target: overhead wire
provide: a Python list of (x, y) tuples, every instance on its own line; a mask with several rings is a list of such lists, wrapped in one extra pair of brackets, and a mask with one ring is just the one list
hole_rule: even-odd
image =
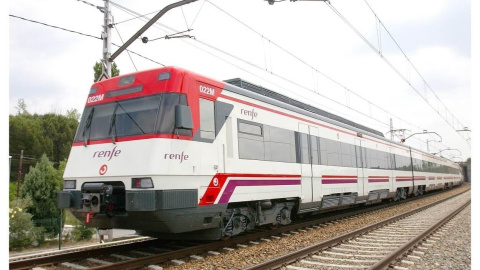
[[(451, 124), (450, 123), (445, 115), (445, 117), (441, 114), (439, 110), (434, 108), (434, 106), (428, 101), (426, 97), (422, 95), (419, 91), (411, 82), (411, 81), (402, 74), (382, 53), (381, 48), (381, 41), (379, 41), (379, 47), (378, 49), (349, 22), (329, 1), (325, 1), (326, 5), (356, 33), (371, 49), (375, 52), (397, 73), (418, 95), (451, 127), (456, 131), (455, 123)], [(461, 127), (464, 127), (461, 123), (448, 109), (439, 98), (418, 70), (413, 64), (398, 43), (385, 26), (371, 7), (366, 0), (364, 1), (374, 15), (380, 26), (383, 27), (407, 61), (421, 79), (426, 87), (428, 87), (433, 94), (436, 98), (438, 102), (442, 104), (448, 114), (449, 112), (452, 117), (452, 123), (456, 120)], [(377, 28), (377, 34), (381, 33), (381, 29)], [(464, 140), (465, 138), (459, 134)]]
[[(269, 42), (297, 60), (301, 63), (309, 67), (316, 72), (347, 91), (347, 93), (351, 93), (363, 100), (374, 106), (384, 112), (400, 120), (409, 124), (414, 127), (421, 131), (421, 128), (387, 111), (381, 107), (364, 98), (355, 92), (351, 90), (331, 77), (322, 72), (321, 72), (310, 64), (305, 61), (286, 49), (274, 42), (261, 33), (234, 16), (229, 13), (215, 4), (208, 0), (204, 0), (213, 6), (245, 27)], [(371, 48), (376, 48), (369, 42), (364, 38)], [(388, 127), (389, 124), (379, 121)], [(340, 103), (340, 105), (345, 106), (345, 105)], [(352, 107), (346, 106), (350, 109)], [(350, 24), (353, 29), (353, 25)], [(318, 94), (318, 92), (312, 91)], [(322, 97), (326, 97), (320, 94)], [(310, 89), (307, 90), (311, 91)]]
[[(203, 40), (196, 39), (197, 42), (204, 46), (221, 53), (236, 60), (247, 64), (258, 69), (263, 70), (263, 68), (259, 66), (234, 55), (226, 51), (207, 43), (202, 41)], [(136, 12), (119, 4), (114, 2), (110, 2), (113, 6), (133, 15), (140, 19), (145, 20), (149, 20), (149, 18), (145, 16), (139, 16), (139, 13)], [(310, 89), (293, 81), (274, 73), (270, 73), (278, 78), (302, 88), (306, 90), (311, 91)], [(317, 94), (330, 101), (342, 106), (346, 106), (341, 103), (337, 101), (319, 93), (315, 92)], [(157, 22), (153, 25), (161, 26), (171, 31), (176, 31), (176, 30), (163, 24)], [(307, 98), (291, 91), (277, 84), (275, 84), (279, 87), (295, 95), (304, 98)], [(360, 111), (353, 108), (348, 108), (357, 113), (365, 116), (370, 118), (370, 116)], [(372, 118), (376, 121), (385, 126), (387, 126), (387, 124), (378, 119)], [(253, 29), (237, 19), (237, 21), (248, 27), (253, 31), (258, 32)], [(196, 48), (206, 52), (205, 50), (195, 45)], [(254, 75), (252, 72), (242, 69), (250, 74)], [(296, 56), (289, 52), (291, 56), (296, 57)], [(223, 59), (226, 62), (231, 64), (231, 63)], [(299, 57), (298, 60), (303, 61)], [(273, 43), (270, 39), (269, 42)], [(206, 0), (205, 2), (211, 2)], [(264, 80), (266, 78), (260, 78)], [(239, 66), (235, 65), (237, 68)], [(193, 44), (189, 44), (193, 46)], [(279, 47), (281, 46), (275, 45)]]
[[(285, 51), (291, 56), (296, 58), (304, 64), (309, 66), (320, 74), (328, 78), (345, 89), (347, 93), (351, 93), (386, 113), (420, 130), (423, 130), (421, 128), (397, 116), (374, 104), (326, 75), (322, 73), (304, 61), (285, 49), (265, 37), (254, 29), (233, 16), (224, 10), (213, 4), (209, 0), (204, 1), (208, 2), (252, 31), (259, 35), (270, 43), (271, 43)], [(245, 63), (258, 69), (263, 70), (261, 67), (245, 60), (214, 46), (200, 40), (196, 39), (197, 42), (211, 49), (221, 53), (238, 61)], [(136, 18), (144, 20), (149, 20), (149, 18), (123, 6), (113, 2), (111, 2), (113, 6), (133, 15)], [(266, 78), (260, 77), (248, 70), (241, 68), (237, 65), (234, 64), (199, 47), (189, 43), (191, 45), (198, 49), (208, 53), (213, 56), (239, 68), (246, 72), (259, 78), (264, 80)], [(351, 110), (366, 117), (368, 117), (381, 124), (389, 127), (389, 124), (382, 121), (351, 107), (347, 106)], [(311, 92), (312, 90), (291, 80), (271, 72), (271, 74), (279, 78)], [(345, 106), (345, 105), (321, 94), (313, 90), (317, 94), (333, 102), (342, 106)], [(176, 30), (163, 24), (156, 22), (154, 25), (160, 26), (169, 30), (170, 31), (176, 31)], [(297, 94), (277, 84), (273, 84), (293, 94), (302, 98), (307, 98)], [(418, 138), (414, 139), (426, 143)]]
[(194, 23), (195, 23), (198, 16), (203, 8), (204, 4), (205, 4), (205, 0), (202, 2), (202, 4), (197, 12), (197, 13), (193, 20), (191, 24), (188, 28), (190, 29), (192, 28)]
[[(49, 27), (77, 34), (96, 39), (102, 40), (102, 38), (87, 34), (72, 30), (41, 22), (10, 14), (8, 15), (11, 17), (16, 18), (30, 22), (43, 25)], [(157, 64), (162, 65), (160, 66), (165, 66), (165, 65), (159, 62), (144, 56), (136, 52), (127, 49), (127, 51), (138, 56)], [(121, 46), (114, 43), (111, 44), (117, 47), (121, 47)]]
[(102, 40), (100, 39), (102, 38), (91, 35), (83, 33), (77, 31), (71, 30), (61, 27), (37, 21), (33, 20), (10, 14), (9, 15), (9, 16), (34, 23), (35, 23), (61, 30), (69, 32), (74, 33), (85, 36), (94, 38), (98, 39)]
[[(319, 74), (325, 77), (331, 81), (345, 89), (347, 101), (349, 98), (348, 94), (350, 93), (367, 102), (370, 106), (370, 113), (371, 111), (371, 107), (372, 105), (384, 112), (402, 121), (419, 130), (423, 130), (423, 129), (399, 117), (364, 98), (355, 92), (354, 92), (347, 87), (323, 73), (319, 71), (314, 67), (309, 64), (305, 61), (295, 55), (274, 42), (267, 38), (262, 34), (237, 18), (225, 11), (225, 10), (214, 4), (208, 0), (204, 0), (238, 22), (261, 37), (263, 39), (268, 40), (269, 43), (273, 44), (280, 49), (296, 59), (302, 63), (306, 65)], [(364, 113), (354, 109), (348, 105), (345, 105), (329, 98), (325, 96), (314, 90), (313, 91), (317, 94), (327, 99), (343, 106), (345, 106), (354, 111), (368, 117), (371, 117), (371, 113), (368, 115)], [(272, 72), (269, 72), (274, 75), (288, 82), (303, 88), (307, 90), (312, 91), (312, 90), (305, 87), (299, 84), (280, 76), (278, 76)], [(224, 51), (220, 50), (224, 53), (241, 61), (246, 62), (245, 60), (235, 57), (228, 53)], [(389, 126), (389, 124), (385, 123), (378, 119), (372, 118), (376, 121), (386, 126)], [(364, 38), (364, 39), (369, 45), (372, 49), (376, 48), (368, 40)], [(413, 138), (423, 143), (427, 143), (419, 138)], [(361, 35), (351, 24), (347, 21), (356, 32)], [(260, 67), (250, 63), (249, 64), (257, 68), (261, 69)], [(381, 55), (381, 50), (377, 52)], [(386, 62), (391, 65), (393, 65), (388, 61)], [(204, 45), (212, 46), (204, 43)], [(213, 49), (219, 50), (217, 47)], [(266, 61), (266, 55), (265, 57), (265, 63)], [(343, 17), (340, 13), (339, 15)]]
[[(379, 106), (364, 98), (355, 92), (351, 90), (347, 87), (323, 73), (319, 71), (308, 63), (264, 36), (264, 35), (259, 32), (240, 20), (213, 3), (208, 0), (204, 0), (221, 11), (241, 24), (258, 35), (263, 39), (265, 39), (269, 42), (296, 59), (302, 63), (306, 65), (319, 74), (325, 77), (339, 86), (345, 89), (347, 101), (349, 99), (348, 94), (350, 93), (367, 102), (370, 106), (370, 113), (371, 111), (371, 107), (372, 105), (377, 108), (386, 113), (402, 121), (419, 130), (423, 130), (423, 129), (397, 116), (392, 113), (387, 111)], [(381, 56), (382, 54), (381, 50), (376, 50), (375, 46), (371, 43), (342, 15), (337, 10), (333, 8), (334, 12), (346, 22), (369, 46)], [(371, 117), (371, 113), (368, 115), (364, 113), (354, 109), (348, 105), (343, 104), (333, 100), (317, 92), (313, 88), (313, 92), (338, 104), (345, 106), (354, 111), (368, 117)], [(312, 90), (294, 82), (283, 77), (277, 76), (291, 83), (306, 89), (312, 92)], [(407, 81), (398, 70), (396, 70), (391, 62), (386, 59), (384, 59), (397, 73)], [(383, 124), (386, 126), (389, 126), (389, 124), (385, 123), (378, 119), (374, 119), (374, 120)], [(426, 142), (418, 138), (413, 138), (424, 143)], [(238, 58), (236, 59), (245, 62), (245, 60), (243, 59)], [(271, 74), (276, 75), (271, 70)], [(381, 43), (379, 43), (379, 47), (381, 47)], [(254, 66), (261, 69), (260, 67), (253, 65)], [(380, 24), (381, 22), (377, 17)], [(223, 53), (227, 53), (224, 50)], [(265, 63), (266, 61), (266, 55), (265, 57)], [(232, 56), (231, 54), (228, 55)]]
[[(127, 53), (136, 71), (138, 71), (138, 70), (131, 56), (129, 51), (127, 49)], [(119, 37), (122, 42), (123, 45), (124, 43), (123, 38), (121, 36), (119, 32), (118, 27), (114, 27), (116, 31), (119, 36)]]

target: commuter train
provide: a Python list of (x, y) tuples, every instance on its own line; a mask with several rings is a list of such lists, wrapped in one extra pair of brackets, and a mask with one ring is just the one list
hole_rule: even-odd
[(138, 230), (139, 234), (165, 238), (218, 239), (233, 236), (260, 226), (286, 225), (296, 218), (355, 205), (376, 203), (385, 199), (398, 200), (435, 189), (448, 188), (463, 183), (463, 177), (459, 165), (449, 160), (426, 153), (387, 139), (380, 132), (240, 79), (221, 82), (175, 67), (165, 67), (125, 75), (94, 83), (90, 90), (64, 173), (64, 189), (58, 193), (58, 207), (67, 209), (88, 226), (104, 229), (117, 228)]

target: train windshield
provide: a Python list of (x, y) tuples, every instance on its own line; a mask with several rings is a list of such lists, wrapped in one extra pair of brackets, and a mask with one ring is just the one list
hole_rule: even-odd
[(86, 142), (91, 140), (95, 140), (121, 137), (141, 135), (158, 133), (161, 134), (173, 134), (175, 130), (175, 105), (187, 105), (186, 97), (184, 94), (170, 93), (164, 93), (133, 99), (116, 101), (109, 103), (86, 107), (83, 113), (81, 121), (75, 137), (75, 142)]

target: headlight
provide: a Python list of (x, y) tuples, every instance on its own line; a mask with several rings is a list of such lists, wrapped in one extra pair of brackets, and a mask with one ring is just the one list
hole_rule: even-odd
[(145, 177), (143, 178), (132, 178), (132, 188), (153, 188), (153, 182), (151, 178), (149, 177)]
[(75, 189), (76, 187), (76, 180), (64, 180), (64, 189)]

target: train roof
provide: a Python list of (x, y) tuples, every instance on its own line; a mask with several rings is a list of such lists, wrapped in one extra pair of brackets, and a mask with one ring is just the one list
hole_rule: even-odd
[(231, 84), (244, 89), (276, 100), (293, 106), (312, 113), (325, 117), (356, 128), (376, 135), (382, 137), (385, 135), (381, 132), (373, 129), (354, 122), (334, 114), (328, 112), (291, 98), (273, 91), (246, 81), (240, 78), (235, 78), (233, 79), (225, 80), (224, 82)]

